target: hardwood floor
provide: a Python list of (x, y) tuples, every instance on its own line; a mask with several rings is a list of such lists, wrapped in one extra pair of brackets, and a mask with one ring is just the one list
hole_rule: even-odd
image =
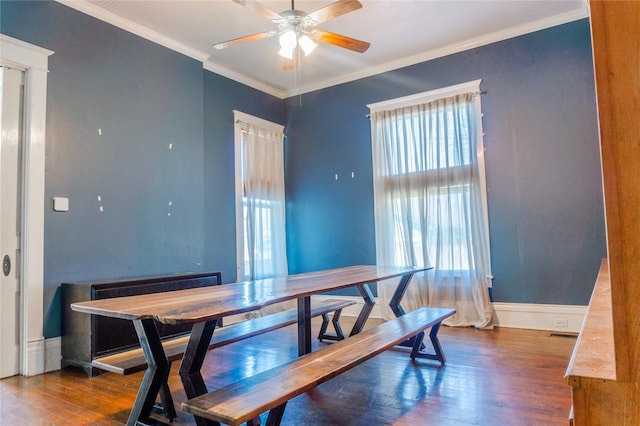
[[(493, 331), (442, 327), (440, 337), (448, 362), (443, 368), (427, 360), (411, 361), (403, 349), (390, 350), (289, 402), (282, 424), (290, 425), (566, 425), (571, 402), (570, 387), (564, 383), (563, 376), (575, 343), (575, 338), (551, 335), (547, 332), (502, 328)], [(30, 378), (15, 377), (0, 380), (0, 425), (118, 425), (125, 424), (143, 373), (124, 376), (108, 373), (88, 379), (81, 370), (67, 369)], [(203, 374), (209, 388), (226, 384), (241, 377), (254, 374), (295, 357), (297, 351), (295, 326), (215, 350), (208, 355), (203, 368)], [(177, 409), (185, 398), (177, 373), (178, 365), (173, 365), (170, 383)], [(174, 425), (192, 425), (194, 418), (179, 411)], [(324, 344), (315, 341), (314, 348)]]

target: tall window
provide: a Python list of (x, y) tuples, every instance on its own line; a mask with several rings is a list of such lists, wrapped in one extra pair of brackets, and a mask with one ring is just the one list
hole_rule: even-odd
[[(432, 270), (417, 278), (418, 283), (406, 299), (409, 310), (421, 306), (438, 306), (455, 308), (458, 313), (447, 322), (452, 325), (488, 326), (492, 320), (487, 288), (490, 274), (489, 241), (479, 81), (371, 105), (376, 237), (378, 264), (401, 266), (432, 266)], [(384, 301), (388, 293), (384, 284), (378, 294)]]
[(285, 227), (285, 211), (283, 126), (234, 110), (235, 132), (236, 207), (236, 221), (238, 281), (244, 281), (287, 275), (287, 269)]

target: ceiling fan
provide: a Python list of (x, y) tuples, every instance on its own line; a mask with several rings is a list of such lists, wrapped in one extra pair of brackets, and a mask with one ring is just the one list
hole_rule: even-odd
[[(361, 53), (365, 52), (369, 48), (370, 43), (320, 29), (317, 25), (337, 17), (361, 8), (362, 4), (356, 0), (340, 0), (308, 14), (302, 11), (295, 9), (294, 0), (291, 0), (291, 9), (278, 13), (253, 0), (232, 0), (245, 7), (252, 9), (275, 24), (278, 29), (237, 38), (212, 45), (216, 49), (224, 49), (242, 43), (278, 36), (281, 48), (279, 54), (287, 59), (294, 61), (293, 66), (295, 66), (298, 47), (304, 52), (305, 56), (310, 54), (319, 42), (326, 43)], [(292, 69), (291, 65), (285, 64), (285, 69)]]

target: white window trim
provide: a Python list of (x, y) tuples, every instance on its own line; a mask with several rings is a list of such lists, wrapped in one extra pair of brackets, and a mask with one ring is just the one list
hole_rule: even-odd
[(367, 105), (371, 113), (389, 110), (431, 102), (438, 99), (454, 96), (465, 93), (474, 92), (480, 92), (480, 84), (482, 79), (476, 80), (456, 85), (415, 94), (370, 104)]
[(263, 128), (279, 132), (284, 134), (284, 126), (276, 123), (235, 110), (233, 110), (234, 118), (234, 154), (235, 176), (235, 208), (236, 230), (236, 281), (242, 281), (241, 272), (241, 266), (244, 262), (243, 213), (243, 191), (241, 177), (241, 134), (244, 129), (246, 124), (254, 125)]
[(242, 111), (233, 110), (234, 118), (234, 125), (242, 127), (242, 123), (251, 124), (263, 128), (282, 133), (284, 133), (284, 126), (270, 121), (241, 112)]
[(48, 71), (48, 57), (55, 52), (0, 34), (0, 63), (26, 71), (26, 86), (24, 103), (25, 109), (25, 120), (23, 156), (24, 164), (22, 230), (22, 248), (20, 322), (21, 374), (28, 376), (44, 373), (45, 368), (44, 337), (44, 310), (43, 306), (44, 278), (44, 245), (45, 149), (47, 75)]

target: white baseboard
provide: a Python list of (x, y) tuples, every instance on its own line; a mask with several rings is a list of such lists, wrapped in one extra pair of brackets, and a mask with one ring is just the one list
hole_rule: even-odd
[(494, 324), (501, 327), (518, 328), (552, 331), (570, 333), (579, 333), (587, 310), (587, 306), (573, 305), (535, 304), (511, 303), (506, 303), (494, 302)]
[[(502, 327), (553, 331), (567, 333), (578, 333), (588, 306), (540, 304), (506, 303), (494, 302), (494, 325)], [(360, 296), (321, 295), (313, 297), (321, 300), (332, 299), (352, 300), (357, 303), (348, 307), (343, 310), (342, 315), (356, 317), (364, 303)], [(370, 316), (372, 318), (382, 318), (379, 304), (375, 304)]]
[(43, 338), (39, 339), (31, 340), (27, 342), (26, 355), (26, 359), (23, 359), (23, 369), (22, 374), (28, 376), (32, 376), (44, 373), (44, 364), (45, 342)]
[(57, 337), (53, 338), (45, 339), (44, 346), (45, 351), (44, 356), (44, 372), (49, 372), (59, 370), (61, 367), (61, 337)]

